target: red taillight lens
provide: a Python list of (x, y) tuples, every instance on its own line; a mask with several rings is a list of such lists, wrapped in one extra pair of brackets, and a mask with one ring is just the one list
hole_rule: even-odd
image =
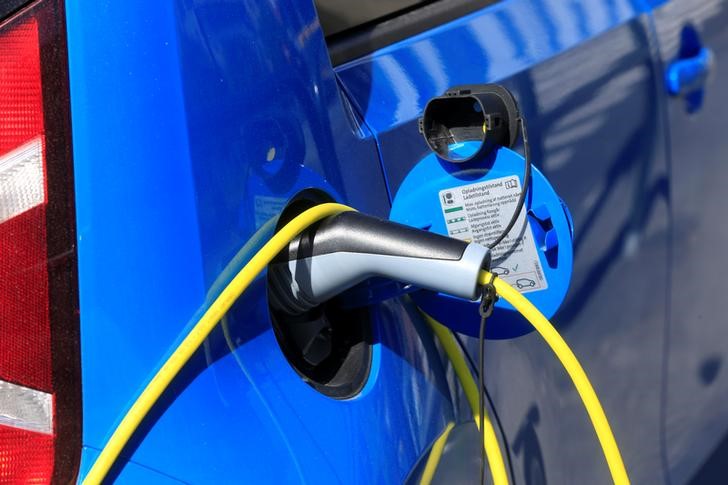
[(4, 426), (0, 426), (0, 445), (3, 449), (0, 455), (0, 483), (51, 483), (53, 467), (53, 436)]
[(0, 483), (70, 481), (75, 477), (80, 453), (80, 368), (78, 356), (78, 318), (72, 174), (68, 109), (67, 62), (61, 1), (37, 2), (0, 24)]
[(33, 17), (5, 27), (0, 33), (0, 287), (0, 315), (3, 337), (0, 341), (0, 377), (46, 391), (51, 390), (50, 341), (46, 260), (45, 207), (45, 177), (43, 173), (43, 121), (39, 41), (37, 20)]
[(39, 36), (37, 19), (32, 16), (15, 22), (9, 22), (2, 29), (0, 40), (0, 50), (2, 54), (0, 68), (0, 118), (2, 122), (0, 133), (0, 153), (5, 154), (17, 148), (34, 137), (43, 135), (43, 122)]

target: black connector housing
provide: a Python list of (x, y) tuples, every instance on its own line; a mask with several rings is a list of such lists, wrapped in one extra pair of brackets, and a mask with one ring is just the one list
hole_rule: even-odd
[[(500, 85), (492, 84), (454, 86), (449, 89), (441, 96), (433, 98), (427, 103), (422, 117), (419, 121), (419, 131), (424, 137), (427, 144), (441, 159), (455, 163), (461, 163), (485, 156), (500, 146), (513, 147), (518, 135), (518, 120), (520, 115), (515, 99), (509, 91)], [(464, 142), (481, 142), (478, 149), (464, 155), (453, 150), (453, 145)]]

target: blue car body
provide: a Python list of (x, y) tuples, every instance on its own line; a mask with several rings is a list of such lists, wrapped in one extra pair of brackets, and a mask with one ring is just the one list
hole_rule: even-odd
[[(416, 125), (426, 101), (453, 85), (498, 82), (513, 90), (528, 121), (534, 161), (568, 205), (574, 218), (574, 273), (569, 294), (554, 322), (581, 359), (602, 400), (634, 483), (682, 483), (711, 476), (710, 459), (728, 430), (728, 374), (722, 364), (728, 353), (728, 332), (721, 303), (728, 231), (723, 224), (723, 185), (728, 176), (728, 138), (722, 133), (728, 106), (728, 2), (712, 0), (503, 0), (333, 67), (312, 1), (189, 0), (65, 3), (77, 220), (83, 405), (82, 479), (130, 404), (215, 295), (220, 274), (248, 239), (297, 192), (315, 186), (364, 212), (387, 218), (392, 198), (409, 170), (428, 153)], [(349, 400), (330, 399), (303, 382), (282, 355), (271, 327), (264, 278), (259, 278), (196, 354), (130, 443), (111, 475), (120, 483), (162, 482), (215, 483), (391, 483), (404, 481), (449, 421), (467, 422), (469, 415), (428, 330), (410, 302), (395, 298), (371, 309), (374, 338), (372, 367), (364, 390)], [(537, 335), (487, 342), (487, 383), (517, 483), (609, 483), (607, 469), (586, 414), (560, 365)], [(711, 49), (713, 73), (705, 79), (673, 71), (678, 92), (670, 96), (665, 79), (676, 61), (689, 61), (703, 48)]]

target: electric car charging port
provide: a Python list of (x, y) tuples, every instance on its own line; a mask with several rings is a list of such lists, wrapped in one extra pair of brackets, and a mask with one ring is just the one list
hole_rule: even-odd
[(450, 162), (466, 162), (485, 156), (500, 146), (513, 147), (518, 131), (519, 113), (516, 102), (511, 93), (503, 87), (493, 84), (482, 85), (466, 85), (450, 88), (444, 95), (433, 98), (428, 102), (419, 123), (419, 130), (423, 135), (429, 148), (441, 158)]
[[(365, 308), (345, 309), (334, 299), (308, 309), (297, 311), (282, 306), (276, 292), (279, 282), (274, 281), (276, 273), (268, 270), (268, 304), (274, 333), (281, 349), (289, 363), (305, 382), (326, 396), (337, 399), (346, 399), (358, 394), (364, 386), (369, 375), (372, 358), (372, 332), (369, 311)], [(282, 212), (277, 228), (281, 227), (303, 211), (321, 203), (333, 201), (324, 191), (309, 189), (295, 196)]]

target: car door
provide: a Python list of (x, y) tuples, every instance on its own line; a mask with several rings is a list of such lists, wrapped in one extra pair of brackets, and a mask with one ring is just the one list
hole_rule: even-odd
[(728, 142), (723, 128), (728, 102), (728, 2), (712, 0), (668, 1), (654, 12), (655, 25), (665, 77), (665, 95), (667, 99), (667, 119), (670, 131), (671, 215), (673, 223), (670, 268), (672, 277), (666, 399), (664, 404), (666, 455), (673, 483), (720, 483), (724, 482), (725, 438), (728, 429), (728, 373), (725, 368), (728, 355), (728, 322), (722, 302), (726, 265), (723, 250), (728, 244), (728, 230), (723, 223), (725, 206), (724, 189), (728, 176)]
[[(405, 176), (429, 151), (418, 132), (417, 119), (428, 100), (454, 85), (498, 82), (513, 90), (527, 119), (534, 160), (570, 208), (574, 221), (575, 271), (567, 298), (554, 321), (585, 365), (601, 398), (634, 483), (660, 483), (664, 481), (660, 436), (661, 389), (668, 297), (669, 177), (666, 148), (662, 76), (651, 19), (651, 2), (588, 0), (505, 0), (498, 2), (471, 2), (453, 18), (452, 9), (465, 3), (419, 5), (356, 30), (333, 35), (328, 39), (337, 74), (357, 111), (376, 138), (390, 195), (395, 195)], [(536, 334), (531, 334), (512, 340), (489, 341), (486, 348), (486, 377), (504, 432), (517, 483), (609, 483), (609, 475), (590, 424), (564, 372)]]

